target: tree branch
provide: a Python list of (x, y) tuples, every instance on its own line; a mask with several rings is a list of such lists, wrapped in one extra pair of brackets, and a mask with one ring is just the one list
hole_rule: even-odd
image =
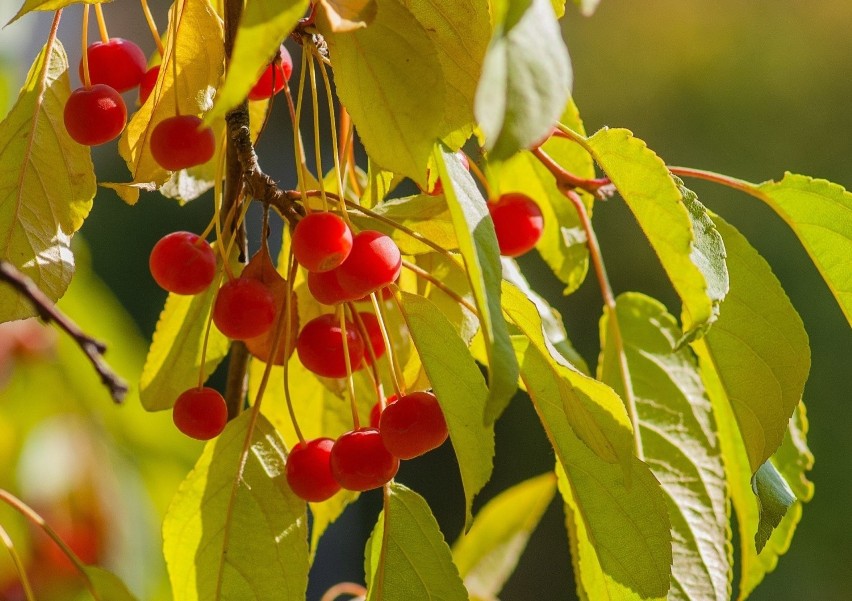
[(127, 383), (115, 373), (103, 359), (103, 355), (107, 349), (105, 344), (87, 335), (67, 316), (58, 309), (54, 304), (36, 285), (31, 279), (19, 271), (14, 265), (7, 261), (0, 259), (0, 281), (5, 281), (33, 304), (41, 318), (46, 322), (54, 322), (74, 340), (88, 358), (104, 384), (108, 388), (113, 399), (117, 403), (122, 402), (128, 391)]

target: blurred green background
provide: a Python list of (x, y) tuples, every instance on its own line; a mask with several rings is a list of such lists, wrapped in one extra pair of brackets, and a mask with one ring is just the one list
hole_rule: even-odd
[[(707, 168), (755, 182), (779, 177), (787, 170), (825, 178), (852, 188), (852, 35), (852, 4), (834, 0), (772, 0), (702, 2), (698, 0), (603, 0), (595, 17), (583, 18), (569, 5), (564, 28), (575, 69), (575, 97), (590, 133), (603, 125), (628, 127), (670, 164)], [(804, 319), (813, 350), (813, 368), (805, 394), (810, 421), (809, 441), (817, 462), (812, 474), (817, 494), (807, 507), (790, 551), (751, 598), (760, 600), (847, 600), (852, 590), (852, 479), (846, 477), (852, 467), (852, 397), (848, 378), (852, 364), (852, 334), (824, 284), (787, 227), (756, 199), (698, 182), (689, 182), (704, 203), (741, 229), (769, 261)], [(147, 254), (155, 241), (172, 229), (202, 229), (212, 213), (208, 197), (183, 207), (152, 194), (133, 207), (126, 206), (109, 190), (101, 190), (83, 232), (92, 266), (133, 318), (129, 325), (118, 318), (93, 324), (94, 331), (107, 339), (128, 376), (140, 366), (143, 340), (149, 340), (164, 298), (147, 273)], [(132, 406), (113, 410), (105, 396), (84, 400), (70, 388), (51, 400), (52, 414), (64, 408), (112, 425), (97, 434), (117, 445), (129, 462), (151, 483), (150, 469), (164, 472), (143, 509), (121, 504), (150, 518), (160, 512), (201, 446), (172, 437), (167, 415), (148, 416)], [(636, 290), (661, 298), (676, 315), (678, 304), (654, 257), (624, 205), (617, 198), (597, 205), (594, 220), (616, 292)], [(503, 594), (504, 601), (575, 599), (560, 507), (554, 503)], [(553, 456), (529, 406), (519, 396), (499, 423), (496, 473), (481, 500), (524, 478), (552, 468)], [(600, 297), (593, 279), (568, 299), (560, 298), (561, 287), (534, 256), (522, 261), (532, 281), (563, 313), (571, 339), (590, 363), (596, 361)], [(434, 456), (407, 463), (399, 478), (425, 495), (451, 541), (460, 530), (460, 492), (450, 450), (444, 448)], [(361, 552), (379, 501), (370, 495), (323, 543), (317, 579), (324, 583), (361, 578)], [(8, 107), (45, 35), (51, 16), (38, 14), (0, 32), (0, 106)], [(290, 139), (283, 110), (259, 147), (263, 166), (285, 184), (292, 183)], [(154, 50), (137, 2), (123, 0), (105, 7), (111, 34), (137, 39), (146, 51)], [(124, 167), (111, 145), (94, 150), (101, 181), (122, 181)], [(74, 66), (79, 59), (79, 8), (67, 10), (60, 32)], [(4, 403), (13, 388), (0, 382), (0, 430), (13, 428), (28, 404)], [(18, 459), (12, 443), (4, 445), (2, 485), (19, 488), (27, 473), (4, 462)], [(73, 293), (68, 306), (95, 309), (110, 303), (107, 296)], [(42, 375), (29, 377), (22, 361), (11, 380), (15, 386), (43, 387)], [(2, 0), (0, 21), (6, 23), (18, 3)], [(161, 27), (165, 26), (165, 1), (151, 3)], [(149, 585), (144, 599), (166, 598), (157, 585)], [(115, 568), (125, 572), (137, 557), (115, 561)], [(59, 349), (62, 361), (73, 361), (74, 348)], [(77, 361), (66, 369), (85, 371), (87, 366)], [(142, 338), (125, 338), (136, 327)], [(313, 599), (324, 585), (312, 584)]]

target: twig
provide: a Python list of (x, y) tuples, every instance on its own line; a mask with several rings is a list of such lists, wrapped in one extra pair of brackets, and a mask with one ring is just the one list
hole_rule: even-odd
[(616, 191), (615, 187), (608, 178), (599, 178), (589, 179), (580, 177), (566, 170), (539, 147), (532, 150), (532, 154), (541, 162), (543, 166), (549, 170), (556, 180), (557, 186), (562, 190), (569, 190), (580, 189), (592, 195), (599, 200), (605, 200), (612, 196)]
[(14, 265), (7, 261), (0, 259), (0, 280), (5, 281), (31, 302), (44, 322), (54, 322), (73, 339), (89, 359), (104, 384), (109, 390), (113, 399), (117, 403), (121, 403), (128, 392), (128, 386), (125, 381), (116, 374), (102, 358), (107, 349), (105, 344), (84, 333), (70, 318), (60, 311), (29, 277), (19, 271)]

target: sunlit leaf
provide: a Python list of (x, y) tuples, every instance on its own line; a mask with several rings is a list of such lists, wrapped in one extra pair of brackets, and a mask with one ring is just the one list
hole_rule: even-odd
[[(660, 483), (666, 495), (673, 531), (673, 561), (669, 599), (695, 599), (724, 601), (730, 598), (731, 559), (729, 555), (725, 473), (714, 420), (694, 356), (687, 348), (675, 349), (682, 334), (675, 320), (660, 303), (637, 292), (618, 296), (615, 313), (636, 405), (645, 460)], [(602, 355), (599, 364), (599, 377), (624, 396), (624, 380), (621, 371), (615, 321), (611, 315), (601, 323)]]
[(509, 0), (502, 3), (505, 9), (497, 12), (494, 32), (485, 59), (475, 98), (475, 111), (478, 122), (484, 133), (490, 158), (500, 160), (508, 158), (519, 150), (530, 147), (546, 137), (566, 106), (572, 83), (572, 71), (569, 57), (552, 4), (547, 0)]
[(166, 515), (163, 527), (165, 556), (175, 598), (187, 601), (206, 600), (303, 600), (307, 586), (308, 558), (306, 504), (287, 487), (285, 472), (285, 454), (282, 440), (264, 417), (260, 415), (253, 430), (244, 468), (240, 467), (243, 448), (252, 423), (252, 412), (246, 412), (229, 424), (218, 438), (209, 442), (195, 467), (180, 487)]
[[(0, 258), (9, 261), (27, 276), (53, 301), (61, 298), (70, 283), (74, 269), (74, 259), (70, 249), (71, 236), (81, 227), (91, 208), (96, 189), (94, 171), (89, 148), (72, 141), (63, 124), (63, 110), (70, 93), (67, 56), (59, 41), (55, 40), (52, 48), (42, 50), (34, 62), (15, 105), (0, 125)], [(2, 285), (0, 289), (0, 322), (34, 316), (34, 308), (10, 286)]]
[(714, 221), (724, 240), (728, 255), (731, 289), (722, 306), (722, 313), (701, 344), (696, 346), (704, 368), (715, 372), (733, 409), (753, 474), (776, 451), (782, 441), (790, 418), (801, 397), (810, 367), (810, 353), (807, 334), (798, 315), (766, 262), (734, 228), (715, 215)]
[(136, 601), (136, 597), (132, 594), (124, 583), (114, 574), (96, 566), (86, 566), (85, 569), (86, 576), (96, 592), (100, 601)]
[(378, 13), (369, 27), (349, 32), (332, 32), (317, 23), (328, 44), (338, 95), (350, 114), (366, 150), (373, 161), (385, 169), (407, 176), (425, 186), (427, 166), (435, 139), (442, 136), (446, 87), (443, 80), (440, 60), (433, 41), (411, 11), (400, 2), (389, 0), (378, 0)]
[(444, 190), (458, 241), (460, 251), (469, 274), (470, 283), (478, 311), (489, 363), (489, 397), (484, 418), (489, 422), (496, 420), (508, 404), (517, 387), (518, 369), (500, 304), (501, 290), (501, 269), (499, 249), (493, 224), (485, 202), (470, 174), (464, 169), (459, 160), (446, 146), (440, 144), (435, 147), (435, 162), (439, 175), (447, 184)]
[(465, 343), (445, 316), (427, 299), (408, 293), (402, 293), (404, 316), (416, 348), (447, 422), (450, 438), (457, 458), (466, 500), (466, 525), (470, 525), (472, 520), (471, 507), (473, 499), (490, 478), (493, 466), (494, 444), (493, 425), (486, 425), (484, 417), (488, 395), (484, 380)]
[(387, 494), (388, 500), (367, 545), (365, 557), (369, 601), (379, 601), (397, 599), (434, 599), (444, 601), (467, 601), (468, 596), (438, 524), (425, 500), (413, 491), (397, 483), (391, 483)]
[(580, 9), (581, 14), (584, 16), (591, 16), (595, 12), (597, 8), (600, 3), (600, 0), (574, 0), (574, 2)]
[[(458, 243), (447, 203), (443, 196), (420, 195), (390, 199), (375, 207), (373, 211), (386, 218), (393, 219), (396, 223), (414, 230), (429, 241), (449, 250), (458, 249)], [(434, 249), (393, 226), (387, 225), (371, 217), (358, 215), (357, 211), (352, 210), (349, 217), (363, 229), (373, 229), (384, 232), (395, 241), (403, 254), (410, 255), (434, 253)]]
[(24, 0), (23, 4), (18, 13), (6, 24), (8, 25), (12, 23), (28, 13), (35, 11), (55, 11), (74, 4), (100, 4), (113, 1), (111, 0)]
[(242, 102), (276, 54), (281, 43), (295, 27), (298, 21), (305, 13), (309, 5), (309, 0), (250, 0), (245, 3), (228, 69), (224, 82), (217, 92), (215, 104), (205, 118), (207, 123), (212, 123)]
[[(624, 129), (608, 129), (604, 128), (588, 139), (588, 146), (595, 159), (613, 182), (640, 225), (683, 303), (682, 318), (684, 334), (688, 339), (696, 336), (717, 317), (721, 298), (712, 283), (717, 273), (720, 257), (697, 256), (705, 249), (698, 246), (689, 213), (681, 193), (662, 160), (640, 140)], [(713, 259), (708, 265), (704, 259)]]
[(547, 473), (515, 485), (488, 502), (477, 514), (470, 530), (453, 545), (453, 559), (469, 592), (477, 597), (488, 599), (496, 597), (513, 571), (530, 537), (553, 498), (556, 490), (555, 474)]
[(331, 31), (342, 32), (350, 31), (365, 27), (375, 18), (377, 10), (377, 0), (318, 0), (318, 17), (325, 19), (327, 28)]

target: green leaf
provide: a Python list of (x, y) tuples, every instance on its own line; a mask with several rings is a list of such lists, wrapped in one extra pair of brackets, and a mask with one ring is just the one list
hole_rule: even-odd
[(228, 70), (224, 82), (218, 91), (216, 101), (211, 111), (206, 115), (205, 120), (208, 124), (223, 116), (243, 101), (278, 51), (281, 41), (285, 39), (294, 28), (307, 9), (310, 0), (248, 0), (245, 4), (236, 36)]
[[(458, 249), (458, 242), (452, 220), (444, 196), (419, 195), (390, 199), (371, 209), (376, 213), (414, 230), (430, 241), (448, 250)], [(375, 229), (389, 235), (397, 244), (403, 255), (412, 255), (434, 253), (434, 249), (393, 226), (387, 225), (371, 217), (359, 215), (357, 210), (350, 209), (350, 218), (363, 229)]]
[[(74, 269), (74, 259), (70, 249), (71, 236), (81, 227), (91, 208), (96, 189), (96, 183), (89, 148), (73, 141), (65, 130), (62, 117), (65, 104), (70, 95), (67, 57), (60, 42), (56, 39), (51, 49), (45, 47), (35, 60), (14, 106), (0, 125), (0, 258), (9, 261), (28, 277), (54, 302), (61, 297), (70, 283)], [(30, 303), (9, 286), (0, 284), (0, 323), (36, 315)]]
[[(710, 244), (700, 244), (681, 193), (662, 160), (641, 141), (625, 129), (608, 129), (604, 128), (587, 140), (589, 150), (616, 187), (635, 217), (658, 257), (683, 305), (682, 316), (683, 328), (686, 340), (694, 337), (716, 319), (722, 298), (714, 284), (722, 257), (713, 257), (709, 264), (704, 260), (712, 257), (702, 256), (714, 247)], [(712, 231), (705, 234), (712, 238)]]
[(388, 488), (385, 507), (368, 542), (365, 554), (367, 568), (368, 601), (431, 599), (446, 601), (467, 601), (468, 596), (440, 529), (425, 500), (415, 492), (397, 483), (391, 483)]
[[(521, 363), (521, 375), (546, 430), (553, 430), (552, 444), (559, 444), (563, 424), (602, 460), (608, 463), (619, 463), (628, 475), (634, 461), (632, 426), (622, 401), (610, 387), (577, 371), (555, 349), (545, 336), (541, 318), (533, 302), (521, 291), (508, 284), (504, 284), (504, 310), (523, 335), (525, 343), (519, 347), (516, 340), (516, 352)], [(538, 394), (533, 394), (533, 385)]]
[(761, 466), (752, 478), (752, 489), (757, 499), (760, 517), (757, 532), (755, 536), (755, 546), (758, 554), (762, 551), (769, 539), (773, 531), (780, 523), (791, 506), (795, 503), (796, 499), (788, 484), (771, 462), (768, 461)]
[(831, 290), (848, 321), (852, 326), (852, 272), (849, 268), (849, 258), (852, 254), (852, 194), (839, 185), (827, 181), (787, 172), (780, 182), (771, 181), (756, 185), (742, 182), (779, 214), (796, 234)]
[(34, 11), (55, 11), (64, 8), (73, 4), (88, 4), (92, 5), (110, 2), (113, 0), (25, 0), (21, 8), (18, 12), (6, 25), (10, 24), (27, 14)]
[[(231, 341), (212, 324), (207, 335), (213, 305), (219, 286), (219, 277), (203, 292), (192, 296), (169, 294), (160, 316), (140, 379), (140, 396), (143, 406), (150, 411), (170, 409), (179, 395), (189, 388), (197, 386), (204, 356), (203, 372), (205, 381), (228, 354)], [(221, 271), (221, 259), (218, 263)]]
[(486, 425), (484, 417), (488, 395), (484, 380), (467, 346), (452, 325), (430, 300), (404, 291), (401, 295), (404, 317), (412, 338), (445, 417), (451, 441), (457, 458), (466, 500), (466, 526), (470, 526), (472, 519), (471, 509), (473, 498), (489, 480), (493, 468), (494, 440), (493, 425)]
[[(252, 430), (252, 412), (245, 412), (229, 424), (218, 438), (209, 442), (195, 467), (180, 487), (164, 519), (164, 551), (175, 598), (185, 601), (205, 600), (264, 601), (271, 599), (303, 601), (307, 585), (308, 561), (306, 504), (292, 493), (286, 482), (284, 444), (265, 417), (260, 415)], [(242, 451), (249, 435), (252, 440), (246, 456)]]
[(497, 160), (507, 159), (518, 151), (532, 146), (546, 137), (559, 118), (568, 100), (572, 83), (572, 71), (567, 49), (561, 35), (561, 30), (549, 0), (508, 0), (500, 6), (506, 10), (496, 11), (494, 32), (485, 59), (475, 98), (475, 114), (485, 137), (490, 159)]
[[(536, 249), (558, 278), (566, 285), (564, 294), (569, 294), (577, 289), (584, 279), (588, 269), (588, 254), (586, 237), (576, 211), (557, 186), (554, 176), (531, 153), (522, 152), (493, 168), (497, 188), (493, 196), (510, 192), (521, 192), (534, 199), (540, 207), (544, 218), (544, 230)], [(577, 144), (563, 138), (553, 137), (542, 146), (543, 150), (564, 168), (580, 177), (591, 178), (595, 175), (593, 162), (588, 152)], [(583, 125), (573, 101), (569, 102), (559, 121), (579, 132), (583, 132)], [(583, 195), (587, 211), (591, 214), (593, 201), (590, 195)]]
[(728, 255), (731, 290), (723, 304), (721, 315), (696, 350), (703, 363), (702, 368), (714, 371), (732, 407), (747, 452), (751, 472), (755, 473), (781, 444), (789, 419), (801, 398), (810, 367), (810, 353), (807, 334), (799, 317), (769, 266), (738, 231), (720, 218), (712, 216), (723, 238)]
[[(629, 293), (618, 296), (615, 312), (636, 404), (645, 460), (665, 491), (674, 535), (670, 599), (695, 599), (723, 601), (730, 598), (731, 558), (729, 554), (727, 504), (725, 472), (710, 403), (701, 380), (696, 360), (688, 348), (676, 348), (682, 334), (676, 321), (658, 301), (637, 293)], [(599, 377), (623, 395), (624, 388), (615, 323), (611, 317), (605, 317), (601, 324), (602, 354), (599, 363)]]
[(453, 546), (453, 559), (469, 593), (483, 599), (496, 598), (512, 573), (532, 534), (557, 491), (554, 473), (546, 473), (513, 486), (488, 502), (478, 513), (469, 532), (461, 537)]
[(369, 156), (384, 169), (407, 176), (425, 187), (427, 166), (435, 139), (442, 138), (446, 89), (436, 48), (429, 35), (411, 11), (401, 3), (391, 0), (379, 0), (377, 17), (367, 28), (346, 32), (331, 32), (319, 21), (318, 26), (328, 43), (331, 60), (334, 66), (335, 83), (339, 97), (349, 112)]
[(493, 224), (485, 202), (472, 177), (463, 167), (457, 157), (445, 146), (438, 144), (434, 156), (439, 175), (445, 183), (444, 190), (458, 240), (459, 248), (467, 268), (485, 342), (489, 365), (489, 396), (484, 418), (489, 422), (495, 421), (506, 407), (517, 388), (518, 368), (501, 308), (501, 269), (499, 249)]
[(97, 594), (96, 601), (136, 601), (136, 597), (132, 594), (124, 583), (114, 574), (96, 566), (85, 566), (85, 574)]

